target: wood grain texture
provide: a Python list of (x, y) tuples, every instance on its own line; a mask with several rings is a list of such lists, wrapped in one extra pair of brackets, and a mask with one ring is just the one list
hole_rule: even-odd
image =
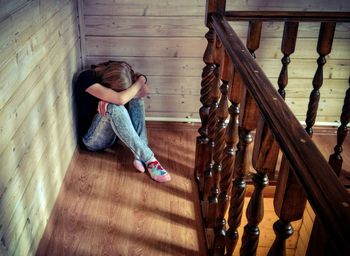
[[(195, 139), (199, 125), (189, 124), (147, 122), (150, 145), (156, 155), (164, 166), (171, 172), (173, 179), (169, 184), (159, 184), (152, 181), (146, 174), (142, 174), (133, 169), (131, 153), (124, 148), (117, 146), (110, 150), (101, 153), (82, 151), (77, 151), (72, 161), (55, 206), (42, 239), (37, 255), (46, 255), (48, 251), (52, 255), (100, 255), (104, 253), (111, 255), (184, 255), (191, 253), (195, 255), (203, 255), (204, 244), (199, 207), (191, 200), (198, 200), (198, 196), (192, 173), (194, 161)], [(266, 255), (273, 241), (274, 237), (272, 226), (277, 219), (273, 207), (273, 200), (270, 194), (270, 198), (265, 198), (265, 216), (260, 225), (261, 229), (260, 244), (257, 251), (258, 255)], [(332, 142), (335, 138), (336, 129), (329, 129), (321, 133), (315, 128), (314, 140), (316, 140), (320, 149), (326, 154), (332, 151)], [(287, 255), (293, 255), (298, 241), (299, 230), (303, 228), (300, 222), (293, 222), (294, 235), (287, 240)], [(350, 155), (350, 139), (346, 138), (344, 156)], [(242, 234), (243, 226), (247, 221), (244, 215), (238, 232)], [(345, 168), (350, 171), (350, 162), (347, 158)], [(245, 207), (248, 203), (249, 198), (245, 198)], [(238, 255), (239, 248), (233, 254)], [(240, 248), (240, 240), (236, 247)]]
[[(350, 197), (337, 178), (330, 167), (305, 132), (289, 109), (281, 98), (277, 93), (262, 70), (255, 62), (238, 37), (229, 25), (220, 15), (213, 15), (213, 27), (232, 60), (236, 60), (235, 67), (240, 73), (245, 84), (259, 107), (260, 112), (269, 125), (281, 149), (285, 154), (301, 185), (308, 199), (320, 218), (332, 238), (332, 242), (340, 251), (346, 252), (348, 247), (346, 231), (350, 226), (350, 214), (348, 206), (350, 201)], [(291, 129), (286, 130), (284, 124), (287, 119)], [(339, 224), (338, 219), (343, 219), (345, 223)], [(276, 109), (281, 110), (276, 113)], [(336, 202), (346, 202), (342, 204)], [(313, 170), (318, 170), (317, 173)]]
[[(203, 16), (205, 12), (205, 1), (196, 0), (192, 1), (181, 0), (176, 2), (172, 1), (162, 1), (142, 0), (131, 4), (130, 2), (125, 0), (119, 1), (117, 5), (113, 1), (107, 0), (85, 0), (86, 9), (88, 14), (111, 15), (126, 15), (149, 16), (161, 15), (186, 16)], [(289, 2), (274, 1), (254, 0), (243, 2), (235, 0), (237, 1), (227, 1), (227, 5), (226, 10), (261, 10), (311, 11), (331, 11), (350, 10), (350, 4), (345, 0), (328, 1), (308, 0), (306, 1), (300, 0)]]
[[(119, 16), (115, 15), (111, 16), (85, 15), (84, 20), (86, 28), (86, 36), (102, 36), (106, 35), (120, 37), (175, 37), (179, 38), (186, 37), (191, 37), (202, 38), (207, 31), (206, 27), (203, 24), (203, 17), (192, 16), (188, 18), (172, 16), (165, 17), (157, 16)], [(262, 36), (264, 40), (273, 39), (281, 39), (283, 31), (283, 22), (269, 22), (262, 25)], [(317, 38), (319, 30), (319, 23), (316, 22), (300, 23), (298, 34), (303, 40), (308, 39), (313, 39)], [(345, 39), (349, 38), (350, 25), (347, 23), (338, 23), (335, 37), (339, 39)], [(247, 37), (248, 23), (236, 21), (230, 23), (240, 37)]]
[[(78, 156), (72, 164), (66, 179), (52, 216), (54, 223), (50, 232), (45, 234), (36, 255), (84, 255), (88, 254), (95, 255), (206, 255), (204, 236), (202, 230), (199, 205), (193, 202), (198, 202), (198, 195), (192, 172), (194, 161), (194, 140), (196, 132), (192, 125), (174, 125), (170, 123), (162, 126), (149, 126), (148, 130), (150, 146), (164, 167), (168, 169), (172, 176), (172, 182), (165, 184), (157, 183), (150, 178), (148, 174), (139, 173), (132, 167), (132, 153), (124, 147), (117, 146), (110, 150), (101, 153), (82, 151), (77, 152)], [(170, 137), (173, 143), (169, 144)]]
[[(78, 42), (79, 34), (77, 28), (76, 7), (75, 2), (66, 0), (56, 1), (41, 1), (37, 0), (25, 1), (1, 1), (0, 6), (1, 11), (0, 53), (1, 57), (0, 72), (1, 82), (0, 91), (0, 141), (0, 220), (1, 254), (8, 255), (29, 255), (35, 252), (63, 179), (66, 170), (76, 145), (72, 107), (72, 78), (79, 65), (80, 50)], [(5, 18), (1, 16), (3, 11), (7, 12)]]
[[(165, 99), (171, 98), (174, 103), (169, 112), (151, 108), (146, 111), (149, 115), (161, 117), (168, 113), (169, 117), (184, 116), (183, 112), (177, 112), (181, 107), (181, 96), (174, 92), (162, 93), (169, 88), (178, 88), (172, 84), (174, 80), (185, 81), (186, 87), (193, 93), (199, 94), (200, 88), (200, 82), (199, 78), (204, 65), (202, 58), (206, 43), (204, 37), (207, 30), (204, 24), (205, 1), (159, 1), (143, 0), (132, 3), (127, 1), (87, 0), (84, 3), (84, 18), (86, 35), (87, 61), (86, 66), (110, 59), (129, 61), (137, 69), (151, 76), (155, 76), (161, 79), (162, 83), (154, 82), (150, 86), (156, 86), (159, 93), (161, 105), (166, 105)], [(316, 50), (319, 27), (319, 23), (311, 22), (309, 23), (300, 23), (295, 52), (292, 56), (292, 62), (289, 67), (289, 85), (286, 92), (296, 92), (289, 95), (290, 101), (305, 104), (310, 91), (305, 90), (312, 85), (311, 80), (317, 66), (316, 59), (318, 55)], [(335, 83), (340, 80), (342, 85), (340, 93), (329, 110), (329, 114), (320, 111), (317, 121), (339, 120), (339, 114), (341, 110), (341, 104), (339, 100), (343, 99), (347, 81), (350, 57), (348, 47), (350, 40), (350, 23), (339, 23), (336, 30), (333, 48), (331, 53), (327, 58), (327, 64), (325, 68), (325, 78)], [(263, 22), (260, 46), (256, 52), (257, 60), (271, 80), (276, 81), (281, 68), (280, 60), (283, 55), (280, 50), (283, 27), (283, 22)], [(337, 1), (330, 3), (323, 1), (321, 6), (313, 0), (303, 2), (298, 0), (296, 3), (253, 1), (242, 2), (238, 1), (227, 1), (226, 10), (257, 10), (261, 11), (274, 9), (283, 10), (316, 11), (327, 6), (327, 10), (339, 11), (341, 7), (345, 11), (349, 9), (348, 4), (341, 1)], [(242, 40), (246, 40), (248, 29), (248, 22), (230, 22)], [(304, 120), (306, 110), (303, 106), (303, 110), (296, 110), (296, 114), (299, 120)], [(186, 112), (196, 113), (198, 104), (190, 104)], [(321, 100), (329, 98), (321, 96)], [(294, 112), (295, 105), (291, 106)]]
[(306, 206), (301, 224), (299, 232), (299, 235), (296, 247), (295, 255), (299, 256), (300, 255), (301, 256), (306, 254), (307, 246), (309, 242), (310, 237), (315, 216), (315, 215), (309, 203), (307, 203)]

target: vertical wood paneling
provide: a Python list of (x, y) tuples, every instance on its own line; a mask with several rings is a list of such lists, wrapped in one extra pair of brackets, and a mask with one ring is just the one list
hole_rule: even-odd
[(0, 2), (0, 11), (7, 10), (3, 20), (0, 12), (0, 53), (1, 57), (0, 72), (1, 83), (0, 88), (0, 167), (0, 241), (1, 252), (6, 255), (21, 255), (34, 254), (37, 247), (61, 185), (62, 181), (76, 145), (72, 106), (72, 79), (74, 74), (80, 66), (80, 53), (78, 23), (75, 1), (62, 0), (58, 1), (41, 1), (37, 0), (27, 1), (8, 1)]
[[(200, 83), (199, 78), (204, 66), (202, 59), (206, 44), (204, 36), (207, 30), (204, 24), (204, 17), (205, 1), (158, 1), (146, 0), (134, 1), (84, 0), (83, 5), (86, 54), (86, 66), (110, 59), (127, 61), (139, 71), (148, 74), (151, 87), (156, 87), (147, 100), (148, 106), (147, 115), (154, 117), (188, 117), (189, 113), (192, 118), (199, 118), (198, 112)], [(312, 87), (311, 79), (317, 66), (316, 62), (318, 55), (316, 51), (319, 23), (300, 23), (295, 52), (289, 68), (289, 83), (286, 102), (296, 114), (299, 120), (303, 120), (307, 110), (307, 98)], [(327, 63), (324, 68), (324, 78), (330, 86), (324, 90), (336, 90), (340, 93), (330, 100), (321, 88), (321, 103), (332, 107), (320, 107), (316, 121), (334, 121), (338, 120), (345, 91), (348, 86), (349, 66), (350, 24), (337, 24), (334, 43), (331, 54), (327, 58)], [(350, 3), (342, 0), (332, 1), (301, 0), (289, 2), (254, 0), (250, 1), (227, 1), (227, 10), (279, 10), (318, 11), (322, 10), (333, 11), (350, 11)], [(256, 52), (257, 60), (277, 87), (277, 78), (281, 69), (281, 64), (280, 60), (283, 56), (280, 50), (283, 30), (283, 22), (264, 22), (260, 47)], [(187, 80), (186, 85), (190, 90), (186, 91), (186, 97), (198, 98), (189, 102), (184, 110), (183, 95), (168, 90), (168, 88), (177, 88), (185, 83), (178, 82), (174, 83), (175, 78), (178, 81)], [(230, 22), (244, 42), (247, 34), (248, 22)], [(189, 77), (198, 79), (189, 81)]]

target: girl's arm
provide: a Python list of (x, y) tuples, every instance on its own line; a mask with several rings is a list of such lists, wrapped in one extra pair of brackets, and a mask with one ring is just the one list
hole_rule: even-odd
[(90, 86), (86, 89), (86, 92), (101, 100), (118, 105), (124, 105), (137, 95), (140, 90), (144, 85), (146, 80), (143, 76), (140, 76), (134, 84), (133, 84), (127, 89), (123, 91), (119, 92), (117, 92), (98, 83), (96, 83)]

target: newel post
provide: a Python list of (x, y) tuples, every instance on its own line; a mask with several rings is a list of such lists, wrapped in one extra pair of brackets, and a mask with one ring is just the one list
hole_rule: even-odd
[(207, 0), (206, 3), (205, 23), (205, 24), (208, 28), (210, 21), (210, 14), (213, 13), (218, 13), (224, 15), (226, 6), (226, 0)]

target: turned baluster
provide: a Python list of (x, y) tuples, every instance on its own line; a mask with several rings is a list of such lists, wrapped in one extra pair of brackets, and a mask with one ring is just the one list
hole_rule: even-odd
[(251, 132), (256, 128), (256, 124), (258, 111), (257, 107), (253, 99), (247, 91), (247, 89), (243, 86), (240, 106), (239, 127), (239, 141), (237, 146), (238, 148), (236, 155), (234, 167), (234, 179), (230, 204), (228, 221), (229, 227), (226, 236), (227, 255), (231, 255), (233, 252), (237, 243), (239, 235), (237, 230), (241, 222), (246, 188), (245, 176), (248, 172), (251, 165), (251, 149), (253, 138)]
[(256, 57), (255, 54), (256, 49), (258, 49), (260, 44), (261, 31), (262, 27), (262, 22), (258, 21), (250, 21), (249, 24), (247, 39), (247, 48), (254, 58)]
[[(220, 195), (217, 199), (216, 217), (215, 219), (216, 223), (214, 235), (213, 255), (223, 255), (225, 249), (226, 221), (224, 217), (228, 206), (228, 188), (232, 184), (234, 156), (234, 145), (236, 145), (238, 141), (238, 113), (239, 109), (238, 106), (240, 91), (239, 84), (235, 84), (233, 89), (232, 87), (234, 82), (233, 75), (233, 67), (229, 57), (225, 54), (225, 60), (223, 78), (224, 81), (228, 81), (226, 90), (221, 99), (225, 99), (225, 107), (227, 112), (228, 102), (227, 92), (230, 92), (229, 98), (232, 104), (229, 109), (230, 116), (230, 120), (221, 138), (223, 139), (220, 150), (224, 156), (220, 155), (221, 158), (222, 156), (220, 169), (221, 169), (219, 184), (220, 190), (219, 188)], [(228, 114), (226, 111), (224, 116), (220, 117), (223, 119), (218, 123), (218, 129), (222, 128), (219, 124), (227, 119)], [(236, 101), (235, 98), (238, 92), (238, 98)], [(226, 147), (224, 146), (226, 141)]]
[(206, 65), (203, 69), (202, 76), (200, 96), (200, 100), (203, 106), (199, 109), (199, 113), (201, 120), (201, 126), (198, 131), (200, 135), (196, 139), (195, 169), (196, 180), (197, 180), (201, 195), (203, 191), (204, 181), (203, 173), (205, 169), (207, 163), (207, 159), (209, 159), (209, 150), (207, 150), (209, 141), (208, 134), (208, 123), (209, 111), (211, 102), (210, 89), (218, 82), (217, 77), (214, 72), (216, 67), (213, 60), (213, 47), (215, 36), (214, 30), (210, 27), (209, 30), (205, 36), (208, 42), (207, 47), (204, 54), (203, 59)]
[(271, 248), (270, 249), (268, 255), (271, 256), (282, 256), (286, 255), (286, 246), (285, 246), (287, 238), (293, 234), (293, 230), (291, 222), (301, 219), (303, 215), (305, 207), (306, 201), (302, 188), (298, 182), (293, 170), (292, 170), (288, 161), (284, 155), (283, 155), (276, 187), (274, 201), (274, 206), (275, 212), (279, 218), (274, 224), (273, 227), (276, 237)]
[(222, 168), (220, 184), (219, 206), (218, 215), (219, 218), (223, 218), (228, 208), (229, 202), (229, 198), (232, 188), (232, 183), (234, 167), (234, 158), (237, 144), (239, 140), (238, 128), (239, 122), (238, 123), (239, 111), (239, 104), (242, 92), (243, 87), (242, 81), (238, 73), (232, 68), (233, 73), (232, 75), (231, 84), (229, 92), (229, 100), (231, 104), (228, 110), (229, 111), (230, 119), (228, 125), (226, 129), (226, 146), (224, 151), (225, 153), (222, 163)]
[(279, 89), (278, 90), (279, 94), (285, 99), (285, 87), (287, 86), (288, 82), (288, 66), (290, 62), (290, 57), (289, 57), (295, 50), (296, 41), (298, 29), (298, 22), (285, 22), (283, 36), (281, 46), (281, 50), (284, 55), (282, 59), (281, 60), (283, 66), (279, 75), (278, 82)]
[[(329, 159), (329, 163), (332, 167), (335, 173), (339, 176), (341, 171), (342, 163), (342, 159), (341, 155), (342, 149), (342, 145), (346, 137), (347, 133), (347, 124), (350, 118), (349, 97), (349, 88), (345, 96), (343, 108), (341, 116), (341, 124), (337, 132), (337, 144), (334, 149), (335, 153), (331, 155)], [(327, 235), (325, 229), (322, 224), (318, 216), (316, 216), (314, 222), (310, 236), (307, 252), (310, 255), (315, 253), (320, 254), (324, 254), (328, 250), (330, 250), (331, 246), (327, 241)], [(326, 33), (327, 38), (323, 39), (325, 42), (323, 47), (326, 48), (325, 51), (329, 51), (327, 54), (330, 52), (336, 23), (321, 23), (321, 26), (319, 38), (319, 45), (320, 41), (322, 26), (326, 27), (327, 24), (328, 28), (325, 33)], [(311, 130), (307, 125), (306, 130), (311, 137), (313, 133), (312, 127), (315, 122), (311, 123)], [(325, 59), (320, 61), (322, 66), (326, 63)], [(320, 81), (315, 80), (322, 85), (323, 75)], [(317, 110), (317, 104), (316, 106), (315, 117)], [(317, 102), (319, 99), (319, 93), (318, 95)], [(322, 69), (320, 72), (321, 74), (322, 76)], [(317, 69), (315, 76), (316, 78), (317, 70)], [(311, 101), (311, 94), (310, 99)]]
[[(342, 147), (348, 132), (347, 124), (349, 123), (350, 119), (350, 88), (348, 88), (346, 92), (346, 96), (345, 97), (341, 115), (340, 119), (341, 123), (337, 131), (337, 143), (334, 149), (334, 154), (331, 155), (329, 159), (329, 163), (332, 167), (336, 174), (339, 176), (341, 171), (342, 167), (343, 160), (341, 154), (343, 150)], [(350, 77), (349, 79), (349, 84), (350, 82)]]
[[(262, 22), (250, 21), (249, 24), (249, 26), (247, 38), (247, 48), (254, 58), (256, 58), (255, 52), (259, 47), (260, 43), (260, 39), (262, 26)], [(245, 251), (245, 248), (242, 248), (241, 253)], [(244, 240), (247, 242), (247, 239)]]
[(246, 214), (248, 222), (244, 229), (244, 233), (242, 239), (241, 255), (255, 255), (258, 245), (260, 231), (258, 225), (264, 217), (264, 207), (263, 190), (268, 184), (268, 178), (267, 173), (274, 172), (276, 165), (279, 151), (279, 147), (275, 141), (272, 133), (262, 117), (260, 116), (256, 133), (253, 154), (253, 166), (256, 171), (252, 176), (252, 180), (254, 185), (254, 190), (248, 205)]
[(336, 23), (334, 22), (322, 22), (321, 25), (318, 39), (317, 50), (319, 57), (317, 61), (318, 66), (312, 82), (313, 86), (313, 89), (310, 95), (307, 114), (306, 117), (306, 126), (305, 130), (311, 137), (313, 133), (313, 128), (314, 123), (315, 123), (320, 95), (319, 89), (321, 88), (323, 81), (323, 67), (326, 62), (325, 56), (331, 52), (331, 50), (334, 34)]
[(228, 116), (228, 86), (229, 74), (227, 69), (228, 61), (229, 60), (222, 47), (220, 51), (217, 56), (221, 60), (220, 69), (221, 72), (220, 77), (222, 81), (222, 84), (220, 88), (221, 95), (216, 114), (217, 120), (215, 131), (213, 154), (212, 180), (212, 184), (210, 196), (208, 198), (208, 212), (206, 220), (206, 227), (214, 227), (216, 223), (216, 215), (218, 204), (219, 184), (221, 173), (222, 162), (225, 145), (225, 138), (226, 120)]
[(219, 80), (220, 74), (220, 64), (219, 66), (220, 61), (221, 53), (220, 55), (222, 45), (220, 41), (216, 37), (214, 44), (215, 47), (214, 52), (214, 63), (216, 63), (216, 68), (214, 72), (217, 78), (216, 83), (212, 85), (210, 93), (212, 102), (210, 108), (209, 112), (208, 127), (208, 137), (209, 139), (207, 149), (209, 152), (208, 154), (209, 156), (204, 174), (203, 202), (203, 216), (205, 220), (208, 218), (208, 205), (209, 197), (214, 186), (213, 169), (213, 161), (215, 142), (214, 140), (216, 131), (217, 117), (218, 102), (220, 98)]
[[(329, 163), (333, 169), (337, 176), (339, 176), (341, 171), (342, 167), (343, 160), (341, 154), (342, 150), (342, 146), (344, 142), (348, 132), (347, 124), (349, 123), (350, 119), (350, 88), (348, 88), (345, 97), (341, 115), (340, 119), (341, 123), (337, 131), (337, 143), (334, 149), (334, 154), (331, 155), (329, 159)], [(318, 216), (316, 216), (314, 222), (307, 250), (307, 255), (326, 255), (331, 251), (333, 251), (333, 254), (336, 255), (334, 248), (329, 242), (326, 231)], [(349, 82), (350, 84), (350, 77)]]
[[(227, 237), (227, 251), (229, 255), (232, 254), (236, 246), (239, 237), (237, 230), (240, 224), (242, 215), (246, 186), (245, 179), (244, 177), (248, 171), (250, 160), (248, 157), (251, 153), (249, 150), (250, 145), (253, 140), (253, 138), (250, 132), (256, 128), (257, 109), (255, 103), (245, 88), (242, 91), (242, 98), (245, 102), (241, 103), (241, 108), (245, 111), (240, 121), (239, 130), (239, 141), (234, 170), (234, 177), (235, 177), (233, 186), (229, 212), (230, 212), (228, 221), (230, 226)], [(250, 21), (249, 24), (247, 39), (247, 48), (255, 59), (255, 50), (259, 48), (262, 26), (262, 22)], [(248, 130), (245, 126), (246, 124), (249, 129)], [(243, 119), (246, 123), (242, 123)], [(249, 114), (245, 113), (249, 111)]]

